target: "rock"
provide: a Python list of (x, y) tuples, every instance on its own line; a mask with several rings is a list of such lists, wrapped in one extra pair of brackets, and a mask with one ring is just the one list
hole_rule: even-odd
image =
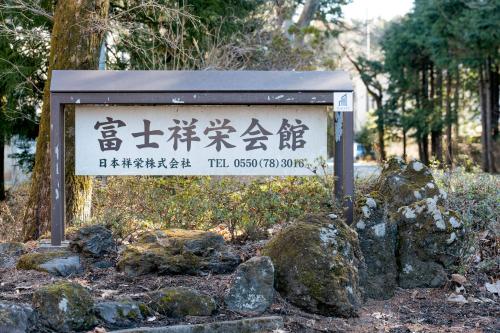
[(467, 281), (467, 280), (463, 275), (459, 274), (452, 274), (451, 277), (451, 281), (455, 282), (460, 285), (464, 285)]
[(462, 295), (458, 294), (451, 294), (447, 299), (448, 302), (462, 304), (467, 304), (468, 302), (466, 298)]
[(116, 252), (116, 243), (112, 236), (111, 231), (101, 225), (91, 225), (80, 228), (76, 233), (75, 237), (70, 243), (70, 248), (74, 251), (82, 254), (86, 256), (98, 258), (107, 254), (111, 254)]
[(414, 160), (407, 164), (401, 158), (391, 158), (385, 163), (382, 171), (376, 186), (378, 192), (384, 196), (391, 209), (397, 209), (402, 206), (411, 204), (417, 201), (427, 198), (435, 198), (439, 203), (447, 197), (446, 193), (440, 190), (435, 182), (431, 172), (428, 167), (419, 161)]
[(161, 314), (169, 317), (180, 318), (187, 316), (210, 316), (216, 311), (216, 303), (211, 297), (204, 295), (192, 289), (181, 287), (177, 287), (175, 288), (165, 288), (151, 294), (150, 295), (151, 301), (148, 305), (150, 309)]
[(138, 304), (129, 299), (125, 299), (118, 301), (107, 301), (96, 304), (95, 309), (97, 316), (109, 327), (115, 328), (124, 327), (130, 327), (141, 321), (143, 317)]
[(34, 327), (35, 321), (35, 314), (33, 310), (30, 306), (21, 304), (17, 304), (5, 302), (0, 302), (0, 332), (11, 333), (21, 333), (32, 332)]
[(19, 257), (26, 252), (25, 246), (21, 243), (14, 242), (12, 243), (0, 243), (0, 269), (15, 268), (16, 264)]
[(362, 251), (366, 265), (366, 270), (361, 281), (365, 292), (367, 296), (376, 299), (387, 299), (393, 296), (397, 284), (398, 272), (396, 256), (397, 223), (389, 217), (389, 205), (384, 199), (383, 201), (377, 191), (368, 195), (360, 198), (357, 203), (357, 209), (355, 225), (358, 234), (360, 247)]
[[(447, 197), (446, 193), (439, 189), (435, 181), (429, 168), (424, 164), (416, 159), (407, 164), (395, 158), (388, 162), (387, 167), (384, 167), (382, 174), (379, 180), (379, 191), (385, 190), (386, 194), (395, 200), (393, 205), (398, 206), (407, 205), (425, 198), (433, 198), (437, 200), (443, 200)], [(397, 163), (398, 167), (394, 167)]]
[(150, 232), (145, 234), (135, 243), (126, 247), (120, 257), (117, 268), (131, 276), (135, 276), (150, 273), (156, 273), (170, 275), (182, 274), (195, 275), (210, 273), (228, 273), (234, 271), (240, 262), (239, 256), (229, 251), (224, 244), (223, 237), (215, 233), (195, 230), (188, 230), (173, 229)]
[(269, 257), (264, 256), (262, 257), (254, 257), (239, 266), (236, 273), (228, 294), (225, 298), (225, 302), (229, 310), (244, 314), (260, 314), (267, 310), (273, 301), (274, 293), (274, 267)]
[(485, 289), (489, 292), (495, 294), (500, 295), (500, 280), (498, 280), (494, 283), (485, 283)]
[(398, 254), (400, 263), (399, 282), (400, 286), (404, 288), (429, 287), (441, 287), (447, 280), (447, 274), (445, 270), (455, 264), (459, 258), (461, 248), (460, 244), (464, 234), (463, 226), (458, 216), (455, 212), (447, 210), (443, 207), (436, 204), (436, 199), (428, 198), (408, 206), (404, 206), (399, 209), (395, 217), (399, 224)]
[(250, 333), (285, 332), (281, 330), (284, 328), (283, 318), (276, 316), (272, 316), (270, 317), (261, 317), (230, 321), (217, 322), (193, 325), (178, 325), (162, 327), (146, 328), (146, 327), (114, 331), (112, 333)]
[(92, 263), (92, 266), (99, 269), (107, 269), (113, 267), (114, 267), (115, 264), (110, 260), (100, 260)]
[(33, 307), (37, 313), (39, 322), (45, 326), (58, 332), (67, 332), (87, 330), (93, 327), (97, 324), (97, 320), (92, 309), (94, 305), (90, 294), (84, 287), (76, 283), (70, 282), (56, 282), (54, 284), (42, 287), (34, 292), (33, 297)]
[[(420, 201), (428, 199), (440, 204), (446, 199), (446, 193), (440, 190), (435, 182), (431, 172), (427, 166), (420, 162), (415, 160), (407, 164), (401, 158), (391, 158), (385, 164), (373, 192), (357, 201), (357, 207), (355, 217), (355, 226), (358, 233), (360, 245), (366, 264), (366, 274), (362, 275), (362, 284), (367, 296), (377, 299), (387, 299), (393, 296), (401, 271), (405, 272), (414, 266), (398, 267), (400, 254), (397, 240), (405, 237), (401, 235), (400, 225), (401, 221), (400, 216), (394, 218), (394, 214), (402, 207), (408, 206)], [(429, 261), (427, 268), (432, 271), (435, 277), (440, 276), (434, 283), (441, 283), (440, 267)], [(412, 211), (407, 209), (405, 218), (412, 218)]]
[(65, 251), (57, 251), (53, 252), (28, 253), (21, 256), (17, 264), (17, 269), (24, 270), (35, 270), (49, 273), (58, 276), (66, 277), (70, 275), (75, 275), (83, 272), (83, 266), (79, 256), (73, 254), (73, 253)]
[(275, 286), (282, 296), (295, 305), (307, 311), (328, 316), (334, 316), (349, 317), (356, 316), (362, 301), (358, 273), (358, 266), (362, 266), (362, 257), (357, 238), (357, 234), (340, 219), (332, 221), (328, 216), (318, 215), (311, 215), (294, 223), (275, 236), (263, 249), (263, 254), (270, 257), (276, 270), (276, 279)]

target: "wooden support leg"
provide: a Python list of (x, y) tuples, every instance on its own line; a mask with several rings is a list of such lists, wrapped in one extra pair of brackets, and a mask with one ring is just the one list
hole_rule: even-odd
[(58, 98), (51, 95), (50, 106), (51, 110), (50, 121), (50, 144), (51, 166), (51, 245), (56, 246), (60, 246), (64, 238), (65, 197), (65, 191), (64, 148), (64, 112), (63, 107)]

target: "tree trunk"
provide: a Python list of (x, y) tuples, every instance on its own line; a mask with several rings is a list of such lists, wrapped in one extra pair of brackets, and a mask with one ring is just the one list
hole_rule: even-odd
[(495, 65), (491, 63), (491, 58), (488, 58), (488, 73), (489, 91), (488, 95), (489, 101), (489, 116), (487, 119), (489, 123), (488, 133), (489, 137), (489, 152), (490, 172), (497, 173), (495, 150), (495, 145), (498, 134), (499, 92), (498, 69)]
[(489, 158), (490, 157), (489, 150), (489, 127), (488, 118), (490, 118), (488, 105), (489, 101), (488, 94), (489, 96), (489, 85), (487, 75), (485, 75), (488, 71), (487, 66), (485, 70), (484, 64), (480, 66), (479, 73), (479, 89), (480, 101), (481, 117), (482, 131), (481, 135), (482, 151), (482, 168), (484, 172), (491, 172)]
[[(447, 71), (446, 80), (446, 95), (445, 99), (446, 107), (445, 115), (446, 123), (446, 161), (447, 165), (451, 167), (453, 162), (452, 139), (452, 123), (453, 123), (452, 119), (451, 100), (452, 78), (450, 71)], [(459, 87), (455, 87), (455, 91), (456, 89)]]
[(491, 98), (492, 102), (491, 117), (491, 121), (493, 142), (496, 143), (499, 138), (500, 134), (499, 121), (500, 123), (499, 99), (500, 99), (499, 93), (500, 86), (500, 75), (498, 66), (492, 66), (492, 70), (490, 71), (491, 83)]
[(300, 16), (297, 22), (297, 25), (301, 31), (296, 35), (296, 44), (303, 44), (304, 40), (304, 34), (303, 29), (309, 26), (320, 6), (320, 0), (307, 0), (304, 6)]
[[(0, 201), (2, 201), (6, 199), (5, 192), (4, 165), (5, 161), (4, 162), (5, 147), (4, 136), (1, 132), (0, 135)], [(0, 112), (2, 112), (1, 107), (0, 108)]]
[[(105, 29), (109, 6), (109, 0), (81, 0), (79, 1), (58, 1), (55, 9), (49, 61), (49, 69), (48, 78), (45, 84), (42, 110), (39, 133), (36, 150), (35, 165), (33, 172), (29, 199), (26, 208), (24, 218), (24, 236), (25, 240), (35, 239), (48, 230), (50, 218), (50, 153), (49, 149), (50, 125), (50, 90), (51, 72), (55, 69), (98, 69), (99, 49)], [(74, 108), (66, 110), (66, 162), (66, 213), (66, 218), (69, 223), (86, 216), (92, 191), (92, 179), (88, 177), (74, 176)]]
[(299, 18), (297, 22), (297, 24), (300, 28), (304, 28), (308, 26), (313, 19), (317, 11), (319, 10), (320, 6), (320, 0), (307, 0), (307, 1), (304, 5), (303, 9)]
[(429, 103), (429, 98), (428, 93), (429, 89), (428, 84), (427, 69), (427, 65), (424, 65), (422, 72), (422, 80), (421, 84), (422, 94), (422, 105), (423, 111), (426, 116), (426, 120), (420, 125), (422, 126), (421, 133), (422, 156), (421, 158), (422, 162), (427, 165), (429, 164), (429, 155), (428, 144), (429, 146), (428, 137), (428, 127)]
[(422, 154), (423, 152), (422, 158), (422, 162), (427, 165), (429, 165), (430, 160), (429, 155), (429, 136), (427, 133), (424, 133), (423, 137), (422, 135)]
[(461, 81), (460, 76), (460, 68), (457, 66), (455, 70), (456, 78), (455, 77), (454, 95), (453, 100), (454, 98), (453, 115), (452, 120), (453, 124), (455, 140), (458, 140), (459, 136), (459, 118), (460, 96)]
[[(434, 81), (435, 80), (431, 79), (431, 90), (432, 120), (431, 140), (432, 154), (435, 159), (439, 162), (440, 168), (443, 164), (442, 143), (442, 103), (443, 99), (442, 92), (442, 71), (438, 69), (436, 76), (436, 85), (434, 85)], [(436, 94), (436, 101), (434, 95), (434, 91)]]
[(377, 110), (377, 119), (376, 121), (378, 137), (379, 150), (380, 154), (380, 160), (385, 162), (386, 158), (385, 145), (385, 125), (384, 112), (382, 102), (382, 97), (377, 96), (375, 99)]
[(403, 142), (403, 155), (402, 157), (405, 162), (407, 159), (407, 130), (405, 121), (406, 105), (406, 97), (405, 93), (403, 93), (402, 98), (402, 106), (401, 104), (402, 112), (402, 122)]

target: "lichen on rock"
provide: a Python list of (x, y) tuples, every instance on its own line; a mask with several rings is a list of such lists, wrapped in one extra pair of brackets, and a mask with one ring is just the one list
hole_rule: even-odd
[(2, 301), (0, 304), (0, 332), (11, 333), (22, 333), (35, 332), (36, 316), (32, 308), (28, 305), (22, 304), (18, 304), (7, 302)]
[(274, 295), (274, 267), (270, 258), (265, 256), (254, 257), (239, 266), (236, 272), (228, 293), (225, 298), (225, 302), (229, 310), (243, 314), (259, 314), (264, 312), (272, 304)]
[(89, 329), (93, 327), (97, 324), (97, 320), (94, 314), (93, 301), (89, 292), (82, 286), (76, 283), (70, 282), (56, 282), (54, 284), (42, 287), (34, 292), (32, 303), (41, 324), (57, 332), (66, 332), (81, 331)]
[(76, 252), (81, 253), (85, 256), (95, 257), (98, 258), (104, 255), (114, 253), (116, 250), (116, 244), (113, 238), (111, 231), (101, 225), (88, 225), (90, 226), (85, 226), (77, 230), (74, 237), (70, 243), (70, 248)]
[(392, 209), (397, 209), (404, 205), (408, 205), (424, 198), (435, 198), (440, 203), (446, 197), (446, 193), (440, 192), (428, 167), (416, 160), (414, 160), (407, 164), (399, 158), (390, 158), (384, 165), (376, 186), (378, 193), (384, 196), (386, 202), (390, 205)]
[(144, 233), (138, 241), (128, 246), (121, 254), (117, 268), (131, 276), (141, 275), (149, 273), (155, 273), (169, 275), (184, 274), (195, 275), (209, 273), (228, 273), (234, 271), (240, 262), (239, 256), (233, 253), (225, 246), (222, 236), (215, 233), (196, 230), (189, 230), (171, 229), (169, 230), (160, 230)]
[(14, 242), (10, 243), (0, 243), (0, 269), (12, 268), (16, 266), (17, 261), (21, 255), (25, 253), (26, 249), (23, 243)]
[(460, 256), (461, 244), (464, 234), (464, 229), (459, 217), (455, 212), (448, 210), (437, 204), (435, 199), (427, 198), (411, 205), (401, 207), (394, 218), (399, 222), (398, 251), (400, 265), (399, 278), (399, 285), (405, 288), (426, 287), (440, 287), (446, 282), (446, 269), (455, 264)]
[[(374, 187), (375, 191), (358, 199), (355, 214), (355, 225), (358, 232), (361, 247), (366, 264), (366, 273), (363, 277), (362, 283), (368, 296), (377, 299), (385, 299), (392, 296), (398, 280), (401, 286), (410, 286), (418, 282), (406, 284), (404, 276), (423, 275), (418, 273), (419, 269), (428, 271), (430, 275), (437, 278), (433, 281), (421, 282), (427, 286), (436, 286), (442, 283), (444, 273), (439, 262), (439, 258), (425, 260), (426, 264), (419, 265), (400, 259), (404, 256), (401, 252), (407, 248), (400, 244), (410, 244), (416, 240), (407, 236), (408, 228), (403, 226), (404, 222), (419, 219), (424, 210), (424, 205), (415, 203), (425, 203), (425, 210), (432, 218), (433, 227), (438, 231), (445, 231), (447, 227), (447, 221), (443, 214), (451, 214), (455, 216), (449, 222), (456, 226), (460, 225), (459, 218), (450, 212), (445, 212), (441, 205), (447, 197), (446, 192), (439, 188), (435, 182), (430, 169), (421, 162), (414, 160), (407, 164), (401, 158), (391, 158), (385, 164), (378, 180)], [(458, 233), (450, 232), (443, 244), (451, 244), (459, 238)]]
[(116, 328), (127, 327), (131, 327), (142, 320), (143, 316), (138, 303), (135, 302), (130, 299), (120, 299), (122, 300), (110, 301), (104, 301), (96, 304), (95, 309), (98, 316), (108, 327)]
[(363, 253), (366, 266), (366, 273), (362, 275), (361, 283), (363, 285), (366, 296), (377, 299), (386, 299), (393, 296), (397, 283), (398, 272), (396, 254), (397, 224), (390, 217), (389, 205), (381, 196), (377, 191), (357, 199), (357, 207), (364, 207), (368, 214), (363, 211), (356, 213), (357, 219), (355, 224), (359, 239), (360, 247)]
[(276, 289), (290, 302), (307, 311), (329, 316), (353, 317), (357, 315), (357, 311), (361, 304), (362, 298), (358, 280), (358, 266), (362, 265), (362, 256), (359, 247), (356, 232), (339, 219), (333, 221), (325, 215), (310, 215), (302, 219), (298, 220), (275, 236), (264, 248), (263, 253), (271, 258), (276, 271)]
[(65, 277), (74, 274), (78, 274), (83, 272), (83, 266), (79, 256), (67, 251), (55, 251), (51, 252), (34, 252), (25, 254), (20, 257), (18, 262), (16, 268), (20, 270), (35, 270), (52, 274), (57, 276), (61, 276)]
[(210, 316), (216, 311), (216, 302), (210, 296), (204, 295), (190, 288), (177, 287), (175, 288), (165, 288), (150, 294), (149, 296), (151, 300), (148, 305), (149, 308), (154, 311), (166, 316), (176, 318), (181, 318), (187, 316)]

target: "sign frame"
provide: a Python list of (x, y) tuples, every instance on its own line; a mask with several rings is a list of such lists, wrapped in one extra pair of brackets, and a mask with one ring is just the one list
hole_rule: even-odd
[[(352, 225), (353, 217), (354, 187), (354, 160), (353, 147), (354, 127), (353, 102), (354, 97), (353, 86), (348, 74), (343, 71), (312, 71), (306, 72), (284, 71), (108, 71), (86, 70), (53, 70), (50, 89), (51, 222), (51, 246), (60, 246), (64, 239), (65, 229), (65, 172), (64, 115), (65, 105), (79, 104), (128, 105), (313, 105), (333, 106), (334, 118), (334, 191), (336, 198), (342, 201), (347, 222)], [(339, 106), (334, 105), (334, 95), (340, 93), (348, 98), (340, 98)]]

